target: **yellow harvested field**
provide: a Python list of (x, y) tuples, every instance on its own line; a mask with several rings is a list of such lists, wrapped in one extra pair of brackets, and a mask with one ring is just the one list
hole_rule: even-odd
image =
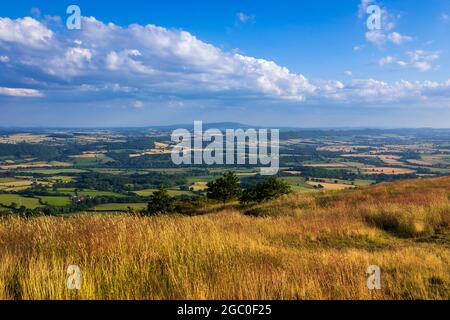
[(299, 171), (283, 171), (286, 173), (293, 175), (299, 175), (303, 172)]
[(365, 158), (377, 158), (389, 165), (403, 165), (404, 163), (400, 161), (401, 157), (397, 155), (382, 155), (378, 154), (375, 152), (371, 152), (367, 154), (345, 154), (341, 156), (344, 157)]
[(431, 163), (426, 161), (413, 159), (410, 159), (406, 161), (408, 162), (408, 163), (416, 165), (427, 166), (432, 166), (433, 164)]
[(94, 153), (85, 153), (87, 154), (83, 154), (72, 156), (70, 157), (74, 158), (95, 158), (99, 156), (98, 154)]
[(304, 139), (290, 139), (288, 140), (280, 141), (280, 144), (283, 145), (297, 145), (303, 142), (307, 141), (307, 139), (303, 140)]
[(317, 150), (321, 151), (340, 152), (345, 152), (349, 153), (350, 152), (354, 152), (358, 150), (358, 149), (362, 149), (371, 148), (368, 146), (352, 146), (341, 145), (337, 146), (326, 146), (317, 148)]
[(46, 186), (50, 185), (50, 183), (46, 181), (41, 181), (35, 180), (37, 181), (27, 180), (17, 180), (19, 181), (6, 182), (0, 183), (0, 190), (9, 191), (19, 191), (24, 190), (28, 188), (35, 182), (38, 184)]
[(318, 187), (320, 184), (324, 189), (329, 190), (337, 190), (352, 189), (356, 187), (352, 185), (343, 184), (339, 183), (336, 184), (334, 183), (318, 182), (308, 181), (307, 184), (312, 186), (314, 187)]
[(133, 154), (131, 154), (128, 156), (132, 158), (136, 157), (139, 157), (147, 155), (156, 155), (167, 154), (171, 154), (172, 150), (164, 149), (152, 149), (145, 151), (145, 152)]
[(171, 147), (169, 145), (169, 144), (157, 142), (154, 143), (155, 147), (155, 148), (164, 149)]
[(373, 175), (382, 174), (397, 175), (414, 173), (416, 171), (414, 170), (402, 168), (380, 167), (366, 167), (368, 168), (363, 168), (364, 173), (366, 174)]
[(3, 136), (0, 136), (0, 143), (13, 144), (22, 143), (20, 142), (34, 143), (38, 143), (46, 141), (51, 140), (47, 135), (42, 135), (27, 133), (21, 133), (19, 134), (15, 134)]
[(392, 155), (379, 155), (378, 158), (384, 162), (389, 165), (403, 165), (404, 163), (398, 160), (402, 159), (401, 158), (400, 156)]
[(20, 164), (14, 164), (4, 165), (0, 166), (0, 169), (8, 170), (15, 169), (20, 169), (37, 168), (41, 168), (62, 167), (69, 167), (73, 165), (68, 163), (63, 162), (59, 162), (55, 161), (56, 162), (49, 162), (51, 163), (43, 162), (26, 163)]
[(195, 182), (191, 187), (193, 191), (203, 191), (207, 189), (207, 182), (197, 181), (199, 182)]
[(12, 169), (31, 168), (46, 168), (51, 167), (53, 166), (48, 163), (41, 162), (37, 163), (33, 163), (9, 165), (4, 165), (0, 166), (1, 169), (6, 169), (4, 170)]
[(445, 159), (450, 157), (449, 155), (424, 155), (421, 157), (423, 161), (430, 163), (433, 165), (448, 165), (449, 163), (449, 161)]
[(15, 187), (28, 186), (32, 184), (33, 182), (29, 180), (21, 180), (23, 181), (18, 181), (10, 182), (0, 183), (0, 187), (5, 187), (10, 188)]

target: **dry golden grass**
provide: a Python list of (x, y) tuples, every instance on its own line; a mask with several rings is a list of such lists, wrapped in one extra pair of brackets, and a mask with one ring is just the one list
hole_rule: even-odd
[(308, 181), (307, 184), (316, 187), (321, 186), (326, 190), (338, 190), (351, 189), (356, 187), (348, 184), (336, 183), (318, 182)]
[(416, 172), (417, 171), (409, 169), (403, 168), (383, 167), (365, 167), (367, 168), (363, 168), (364, 173), (370, 175), (377, 175), (382, 174), (397, 175), (408, 174)]
[(63, 167), (68, 167), (72, 166), (72, 164), (64, 162), (54, 161), (49, 163), (45, 162), (37, 162), (18, 164), (4, 165), (0, 166), (0, 169), (8, 170), (15, 169), (39, 168)]
[[(156, 217), (110, 216), (41, 217), (28, 219), (9, 217), (0, 220), (0, 299), (449, 299), (450, 271), (449, 229), (450, 223), (450, 178), (442, 178), (386, 184), (355, 190), (300, 193), (266, 204), (241, 210), (229, 208), (217, 213), (197, 217), (167, 216)], [(380, 266), (382, 271), (382, 290), (370, 292), (366, 286), (366, 268), (374, 264)], [(69, 291), (66, 287), (67, 266), (79, 265), (82, 272), (82, 290)]]

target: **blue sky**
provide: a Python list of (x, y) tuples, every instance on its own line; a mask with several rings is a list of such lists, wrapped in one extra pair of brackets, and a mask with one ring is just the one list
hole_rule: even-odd
[[(235, 121), (258, 125), (312, 127), (450, 127), (450, 2), (441, 0), (379, 1), (361, 0), (329, 1), (240, 0), (192, 1), (31, 1), (23, 0), (19, 2), (0, 2), (0, 126), (137, 126), (180, 123), (202, 120), (206, 122)], [(66, 8), (73, 3), (79, 6), (83, 17), (80, 30), (67, 30), (66, 25)], [(367, 18), (366, 7), (377, 4), (381, 10), (381, 30), (369, 30), (366, 25)]]

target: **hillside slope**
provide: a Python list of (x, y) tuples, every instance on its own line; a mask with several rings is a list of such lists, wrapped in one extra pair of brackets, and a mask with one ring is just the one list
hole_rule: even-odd
[[(357, 190), (313, 193), (298, 193), (271, 203), (244, 209), (227, 209), (217, 213), (197, 217), (167, 216), (145, 218), (128, 216), (94, 216), (86, 215), (67, 218), (47, 217), (24, 219), (12, 217), (0, 219), (0, 299), (274, 299), (450, 299), (450, 177), (416, 180), (384, 184)], [(81, 290), (72, 292), (66, 289), (66, 270), (69, 265), (80, 265), (83, 280)], [(378, 265), (382, 271), (381, 290), (371, 291), (366, 287), (368, 265)]]

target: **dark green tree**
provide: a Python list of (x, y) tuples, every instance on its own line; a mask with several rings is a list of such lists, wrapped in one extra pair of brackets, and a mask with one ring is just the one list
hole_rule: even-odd
[(239, 178), (232, 172), (227, 172), (221, 177), (212, 182), (207, 183), (207, 196), (208, 198), (220, 201), (225, 204), (227, 202), (235, 199), (239, 199), (242, 193), (242, 191)]
[(147, 208), (147, 214), (149, 215), (166, 214), (174, 212), (176, 200), (168, 194), (168, 190), (161, 188), (156, 191), (151, 195)]
[(271, 177), (262, 182), (253, 185), (249, 188), (244, 191), (240, 199), (241, 203), (250, 203), (254, 202), (259, 203), (271, 200), (276, 199), (284, 195), (291, 193), (291, 188), (286, 182), (275, 177)]

